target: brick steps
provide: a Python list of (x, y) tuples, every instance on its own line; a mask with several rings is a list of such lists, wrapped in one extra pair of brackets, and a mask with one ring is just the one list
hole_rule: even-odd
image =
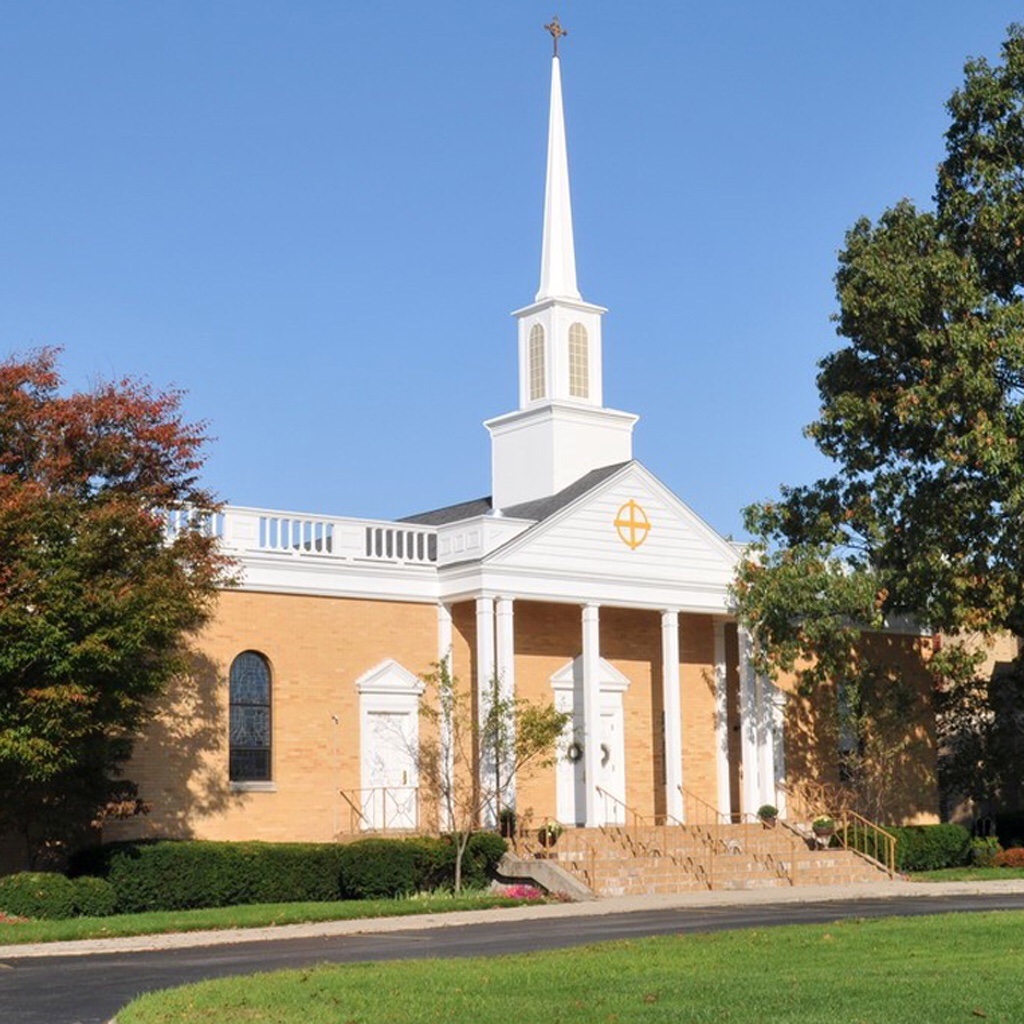
[(759, 825), (723, 825), (713, 829), (696, 826), (668, 826), (631, 829), (615, 825), (599, 829), (566, 829), (554, 847), (525, 849), (521, 852), (557, 862), (599, 895), (628, 895), (646, 893), (667, 893), (713, 889), (740, 889), (858, 883), (884, 880), (886, 873), (851, 851), (830, 848), (822, 850), (784, 826), (771, 830)]

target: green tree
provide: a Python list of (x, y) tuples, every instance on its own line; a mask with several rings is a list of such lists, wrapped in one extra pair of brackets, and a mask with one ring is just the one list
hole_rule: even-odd
[[(865, 655), (862, 633), (902, 617), (949, 635), (1024, 633), (1024, 159), (1024, 29), (1011, 25), (997, 66), (979, 58), (966, 63), (964, 84), (946, 104), (951, 117), (933, 210), (920, 210), (904, 199), (873, 222), (862, 218), (847, 234), (837, 273), (837, 332), (845, 343), (819, 363), (820, 416), (806, 432), (836, 467), (834, 474), (807, 486), (784, 488), (778, 501), (750, 507), (745, 518), (756, 541), (735, 585), (741, 616), (754, 632), (763, 670), (798, 669), (808, 689), (828, 678), (838, 681), (856, 715), (869, 688), (896, 670), (893, 662)], [(948, 644), (927, 663), (935, 678), (947, 753), (966, 719), (954, 713), (984, 656), (984, 644)]]
[[(131, 751), (131, 737), (144, 720), (151, 701), (181, 667), (186, 638), (206, 620), (216, 587), (225, 581), (228, 569), (205, 525), (218, 506), (197, 481), (205, 439), (203, 427), (182, 422), (179, 392), (159, 392), (133, 379), (103, 384), (84, 392), (63, 395), (54, 350), (0, 362), (0, 793), (0, 830), (23, 835), (29, 860), (57, 852), (104, 814), (129, 814), (142, 809), (131, 783), (119, 774)], [(178, 513), (182, 528), (168, 532), (167, 514)]]
[(460, 891), (464, 854), (473, 831), (481, 825), (484, 815), (490, 813), (497, 821), (501, 808), (507, 807), (510, 783), (535, 769), (552, 765), (555, 755), (555, 744), (572, 715), (557, 711), (552, 704), (536, 704), (523, 698), (504, 695), (497, 679), (493, 679), (481, 707), (476, 707), (471, 693), (451, 674), (446, 657), (424, 678), (430, 694), (420, 711), (432, 726), (430, 734), (412, 751), (424, 789), (438, 801), (442, 827), (450, 831), (456, 847), (455, 890)]

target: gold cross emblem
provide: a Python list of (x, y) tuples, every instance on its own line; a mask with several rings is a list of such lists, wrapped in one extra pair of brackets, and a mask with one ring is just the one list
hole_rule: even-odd
[(630, 549), (634, 550), (644, 543), (651, 529), (651, 524), (645, 511), (631, 498), (617, 512), (614, 524), (620, 538)]

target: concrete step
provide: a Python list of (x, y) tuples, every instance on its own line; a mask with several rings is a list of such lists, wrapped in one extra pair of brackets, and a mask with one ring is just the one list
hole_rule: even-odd
[(668, 892), (713, 888), (736, 889), (812, 884), (842, 884), (886, 879), (885, 873), (851, 851), (820, 848), (788, 828), (767, 829), (758, 824), (705, 827), (694, 826), (652, 827), (632, 829), (612, 825), (601, 829), (567, 829), (552, 847), (533, 846), (533, 855), (556, 861), (596, 892), (603, 895)]

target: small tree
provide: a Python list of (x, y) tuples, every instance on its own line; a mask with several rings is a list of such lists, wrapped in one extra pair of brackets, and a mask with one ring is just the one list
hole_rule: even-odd
[[(523, 698), (503, 695), (495, 678), (476, 716), (471, 692), (451, 675), (446, 657), (424, 677), (433, 697), (422, 705), (421, 712), (432, 726), (431, 733), (413, 752), (423, 787), (437, 798), (443, 826), (451, 832), (455, 846), (455, 891), (461, 891), (463, 858), (472, 833), (489, 807), (497, 811), (505, 805), (510, 782), (532, 770), (549, 766), (554, 763), (555, 745), (571, 715), (556, 710), (552, 704), (535, 704)], [(479, 771), (483, 759), (489, 759), (493, 770)]]

